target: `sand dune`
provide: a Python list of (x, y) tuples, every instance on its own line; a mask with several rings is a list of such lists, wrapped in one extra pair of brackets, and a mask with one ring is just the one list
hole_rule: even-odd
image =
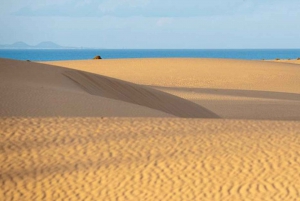
[(70, 61), (37, 63), (0, 59), (0, 200), (160, 200), (228, 200), (232, 201), (249, 200), (297, 200), (300, 196), (300, 159), (300, 71), (299, 64), (279, 62), (252, 61), (214, 59), (142, 59)]
[[(2, 105), (3, 111), (0, 112), (0, 116), (52, 116), (124, 116), (173, 116), (191, 118), (219, 118), (217, 115), (201, 106), (187, 100), (147, 87), (103, 76), (76, 70), (67, 70), (63, 68), (40, 64), (8, 60), (2, 60), (2, 67), (5, 71), (1, 76), (6, 84), (2, 88), (1, 92), (2, 96), (8, 98), (2, 101)], [(131, 103), (140, 106), (145, 106), (145, 108), (137, 107), (134, 109), (138, 112), (133, 112), (133, 106), (125, 103)], [(110, 98), (120, 102), (120, 103), (115, 102), (109, 103), (106, 98)], [(110, 114), (106, 114), (107, 107), (112, 108)], [(151, 109), (158, 111), (162, 111), (164, 113), (154, 112), (150, 113)], [(83, 92), (87, 92), (92, 95), (97, 95), (99, 98), (91, 96)], [(29, 95), (29, 93), (35, 94), (38, 96)], [(26, 68), (21, 64), (27, 64)], [(10, 89), (13, 85), (14, 89)], [(11, 107), (14, 110), (10, 111)]]
[(28, 117), (51, 117), (59, 116), (78, 117), (86, 116), (90, 117), (109, 116), (119, 116), (128, 117), (132, 116), (147, 117), (169, 117), (174, 116), (160, 111), (122, 101), (115, 100), (89, 94), (75, 83), (63, 74), (67, 69), (46, 65), (38, 64), (31, 62), (26, 62), (0, 59), (0, 68), (1, 72), (0, 77), (1, 82), (0, 89), (0, 94), (1, 98), (0, 105), (0, 116), (5, 117), (15, 116)]

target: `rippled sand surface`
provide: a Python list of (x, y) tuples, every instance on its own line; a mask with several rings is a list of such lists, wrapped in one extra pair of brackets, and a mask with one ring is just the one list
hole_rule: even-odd
[(36, 119), (8, 118), (1, 120), (0, 126), (1, 138), (1, 189), (6, 200), (298, 200), (300, 193), (299, 173), (300, 169), (300, 122), (221, 120), (178, 119), (103, 118), (56, 118)]

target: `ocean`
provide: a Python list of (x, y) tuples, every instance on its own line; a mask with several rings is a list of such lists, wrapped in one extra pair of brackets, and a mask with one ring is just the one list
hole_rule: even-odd
[(104, 59), (113, 59), (136, 58), (216, 58), (239, 59), (259, 60), (266, 59), (295, 59), (300, 57), (300, 49), (213, 49), (202, 49), (176, 49), (172, 50), (162, 49), (115, 49), (59, 49), (55, 50), (51, 49), (36, 49), (18, 50), (14, 49), (8, 50), (0, 49), (0, 58), (6, 58), (20, 60), (43, 61), (70, 60), (77, 60), (92, 59), (94, 56), (99, 55)]

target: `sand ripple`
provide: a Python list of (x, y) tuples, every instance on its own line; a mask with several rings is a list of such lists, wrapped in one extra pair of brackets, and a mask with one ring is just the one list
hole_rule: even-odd
[(9, 118), (0, 120), (0, 195), (8, 200), (184, 200), (297, 200), (300, 196), (300, 150), (300, 122), (263, 121), (221, 120), (178, 119), (166, 119), (74, 118), (54, 118), (34, 119)]

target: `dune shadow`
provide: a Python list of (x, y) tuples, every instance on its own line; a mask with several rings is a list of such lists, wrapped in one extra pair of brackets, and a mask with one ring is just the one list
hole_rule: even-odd
[(176, 96), (153, 88), (132, 83), (117, 79), (95, 74), (79, 71), (74, 70), (64, 72), (64, 75), (76, 83), (87, 92), (90, 94), (127, 102), (143, 106), (161, 111), (178, 117), (187, 118), (220, 118), (218, 115), (207, 109), (193, 102)]
[(238, 97), (257, 98), (268, 99), (283, 100), (296, 101), (300, 101), (300, 94), (294, 93), (280, 92), (266, 91), (250, 90), (230, 89), (224, 89), (204, 88), (198, 88), (178, 87), (171, 87), (155, 86), (151, 86), (159, 90), (171, 90), (183, 92), (190, 92), (215, 95), (232, 96)]

